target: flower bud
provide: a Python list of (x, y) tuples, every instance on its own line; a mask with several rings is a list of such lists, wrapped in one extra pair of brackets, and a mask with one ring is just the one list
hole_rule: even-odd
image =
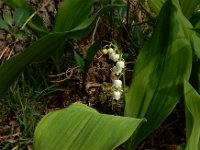
[(106, 49), (101, 50), (103, 51), (103, 54), (107, 54), (108, 52), (108, 50)]
[(109, 48), (108, 51), (109, 54), (112, 54), (114, 52), (113, 48)]

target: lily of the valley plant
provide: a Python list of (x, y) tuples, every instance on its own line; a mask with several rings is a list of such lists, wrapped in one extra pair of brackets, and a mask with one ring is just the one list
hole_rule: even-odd
[(111, 70), (111, 76), (114, 76), (112, 77), (113, 83), (112, 87), (113, 95), (113, 99), (118, 101), (119, 99), (120, 101), (121, 96), (124, 91), (124, 90), (122, 86), (123, 82), (120, 79), (121, 76), (125, 76), (124, 72), (125, 67), (125, 63), (122, 57), (122, 53), (118, 48), (117, 46), (112, 43), (110, 45), (106, 45), (104, 49), (103, 47), (103, 54), (108, 54), (110, 59), (115, 63), (115, 65)]

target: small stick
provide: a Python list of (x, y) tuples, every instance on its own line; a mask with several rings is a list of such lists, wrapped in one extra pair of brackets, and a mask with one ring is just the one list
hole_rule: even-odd
[(6, 46), (0, 56), (0, 60), (1, 60), (3, 56), (9, 48), (9, 46)]
[(98, 17), (94, 30), (92, 36), (92, 45), (94, 42), (95, 36), (98, 25), (100, 18), (101, 17)]

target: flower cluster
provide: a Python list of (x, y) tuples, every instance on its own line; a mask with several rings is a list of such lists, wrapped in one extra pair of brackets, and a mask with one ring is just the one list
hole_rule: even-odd
[(113, 47), (112, 49), (111, 45), (109, 48), (104, 48), (103, 50), (103, 54), (108, 54), (110, 59), (117, 64), (112, 68), (112, 76), (115, 76), (115, 79), (113, 81), (113, 87), (112, 85), (113, 93), (113, 99), (118, 100), (121, 98), (121, 95), (123, 91), (122, 86), (122, 80), (121, 82), (120, 77), (123, 73), (123, 69), (125, 68), (125, 64), (123, 59), (122, 58), (121, 54), (119, 54), (119, 51), (116, 45), (112, 45)]

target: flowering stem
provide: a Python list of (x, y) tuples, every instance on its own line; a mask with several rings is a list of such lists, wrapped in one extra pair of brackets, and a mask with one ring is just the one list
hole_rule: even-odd
[(124, 98), (125, 100), (126, 90), (126, 84), (125, 73), (125, 69), (127, 68), (124, 68), (123, 71), (123, 90)]

